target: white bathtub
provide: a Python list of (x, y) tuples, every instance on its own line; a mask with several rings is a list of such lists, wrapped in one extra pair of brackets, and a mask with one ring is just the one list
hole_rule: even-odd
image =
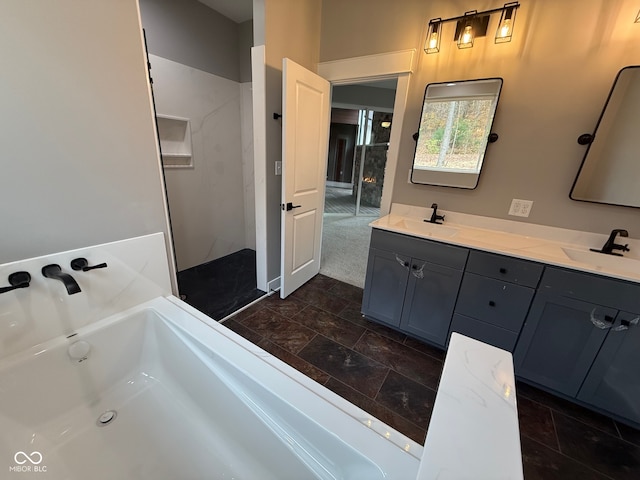
[[(78, 330), (71, 338), (57, 338), (2, 360), (0, 367), (0, 478), (101, 479), (298, 479), (416, 479), (422, 447), (414, 442), (173, 297), (161, 297)], [(82, 340), (92, 348), (83, 361), (69, 357), (69, 346)], [(116, 412), (116, 417), (105, 425), (100, 424), (99, 417), (110, 410)]]

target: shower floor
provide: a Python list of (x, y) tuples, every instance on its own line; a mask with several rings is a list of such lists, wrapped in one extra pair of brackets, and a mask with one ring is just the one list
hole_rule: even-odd
[(216, 320), (220, 320), (266, 294), (267, 293), (256, 288), (256, 254), (254, 250), (244, 249), (227, 256), (178, 272), (178, 279), (179, 291), (181, 295), (186, 295), (185, 302)]

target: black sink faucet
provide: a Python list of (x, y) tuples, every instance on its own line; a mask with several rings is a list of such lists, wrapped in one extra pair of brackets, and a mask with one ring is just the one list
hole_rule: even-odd
[(59, 280), (63, 282), (66, 288), (69, 295), (75, 294), (81, 292), (81, 290), (78, 284), (72, 276), (68, 274), (63, 272), (60, 266), (56, 264), (50, 264), (42, 268), (42, 273), (44, 277)]
[(437, 214), (437, 210), (438, 206), (436, 202), (431, 205), (432, 210), (432, 214), (430, 219), (429, 220), (425, 219), (424, 222), (427, 222), (437, 224), (442, 224), (443, 222), (438, 220), (444, 220), (445, 216), (446, 215), (439, 215)]
[(593, 251), (601, 253), (619, 256), (622, 256), (622, 254), (613, 252), (615, 250), (620, 250), (624, 252), (629, 251), (628, 244), (623, 245), (615, 243), (615, 239), (618, 234), (621, 237), (628, 237), (628, 231), (623, 229), (615, 229), (611, 231), (611, 232), (609, 237), (605, 243), (601, 250), (591, 249)]

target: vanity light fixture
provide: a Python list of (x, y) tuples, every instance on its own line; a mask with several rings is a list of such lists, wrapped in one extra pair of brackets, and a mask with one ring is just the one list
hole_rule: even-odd
[[(454, 38), (459, 49), (473, 48), (475, 38), (486, 35), (490, 18), (493, 13), (501, 12), (500, 18), (495, 36), (495, 44), (510, 42), (512, 38), (516, 15), (516, 11), (521, 5), (517, 2), (509, 2), (502, 7), (479, 12), (475, 10), (469, 11), (463, 15), (444, 19), (438, 18), (431, 19), (429, 23), (424, 48), (425, 53), (430, 54), (440, 52), (440, 45), (444, 24), (456, 21), (456, 28)], [(640, 11), (636, 20), (640, 23)]]

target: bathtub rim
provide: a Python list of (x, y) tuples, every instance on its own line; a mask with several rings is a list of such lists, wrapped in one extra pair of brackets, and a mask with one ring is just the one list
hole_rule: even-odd
[[(380, 440), (391, 444), (419, 462), (422, 456), (424, 447), (387, 424), (313, 380), (268, 352), (216, 321), (207, 316), (173, 295), (164, 298), (164, 299), (214, 330), (253, 356), (276, 370), (322, 401), (326, 402), (357, 423), (359, 427), (365, 427), (360, 431), (368, 431)], [(311, 414), (303, 406), (299, 409), (313, 418)], [(363, 418), (371, 419), (371, 426), (364, 422)], [(342, 438), (346, 438), (343, 434), (331, 430)], [(148, 303), (156, 302), (155, 299)], [(198, 338), (203, 344), (202, 339)]]

